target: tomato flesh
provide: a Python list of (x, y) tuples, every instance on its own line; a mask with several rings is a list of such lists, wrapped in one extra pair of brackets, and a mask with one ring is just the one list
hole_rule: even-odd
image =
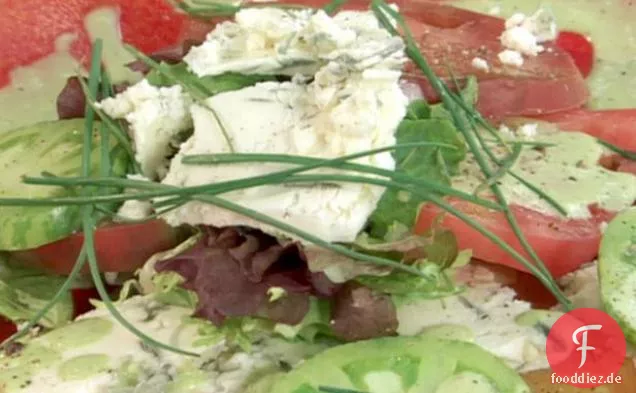
[(595, 59), (595, 52), (594, 47), (590, 39), (582, 34), (570, 31), (561, 31), (558, 36), (556, 41), (556, 45), (566, 51), (573, 58), (574, 62), (581, 73), (585, 77), (589, 76), (592, 71)]
[[(98, 228), (95, 232), (95, 249), (100, 271), (111, 272), (133, 272), (140, 267), (155, 253), (173, 248), (179, 243), (179, 231), (171, 227), (162, 220), (152, 220), (144, 223), (126, 224), (114, 224)], [(66, 238), (31, 250), (19, 251), (12, 254), (27, 263), (42, 267), (50, 272), (60, 274), (69, 274), (78, 258), (84, 239), (83, 233), (78, 233)]]
[[(575, 270), (583, 264), (592, 261), (597, 255), (601, 237), (600, 223), (609, 221), (615, 214), (592, 208), (592, 219), (564, 219), (543, 214), (520, 206), (512, 205), (510, 207), (529, 243), (553, 275), (559, 277)], [(486, 262), (504, 265), (526, 272), (530, 271), (497, 245), (458, 218), (446, 213), (441, 222), (442, 227), (452, 230), (455, 234), (461, 249), (471, 249), (475, 258)], [(452, 205), (475, 220), (518, 252), (527, 257), (526, 253), (510, 227), (503, 213), (494, 211), (461, 200), (450, 200)], [(421, 210), (416, 227), (416, 232), (421, 233), (430, 228), (442, 210), (427, 203)]]
[[(476, 13), (433, 2), (406, 3), (402, 10), (423, 54), (427, 59), (436, 75), (449, 80), (452, 72), (455, 77), (460, 78), (470, 75), (476, 75), (479, 82), (479, 95), (477, 107), (484, 116), (496, 120), (506, 116), (525, 116), (558, 112), (578, 108), (585, 104), (588, 98), (588, 91), (584, 79), (569, 54), (554, 43), (545, 43), (546, 51), (535, 57), (526, 57), (523, 66), (518, 68), (504, 65), (498, 60), (498, 53), (504, 49), (499, 38), (505, 27), (503, 19)], [(425, 95), (429, 100), (436, 101), (439, 97), (432, 91), (428, 82), (421, 77), (417, 77), (423, 88)], [(487, 61), (490, 67), (489, 71), (479, 70), (472, 65), (472, 61), (477, 56)], [(418, 75), (417, 71), (412, 67), (406, 71)]]
[(598, 110), (578, 109), (570, 111), (541, 116), (532, 116), (536, 119), (556, 124), (561, 130), (568, 131), (577, 131), (586, 133), (628, 151), (636, 152), (636, 109)]

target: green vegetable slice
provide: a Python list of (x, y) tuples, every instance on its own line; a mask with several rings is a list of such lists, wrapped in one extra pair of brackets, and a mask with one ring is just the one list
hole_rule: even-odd
[[(0, 162), (3, 168), (3, 174), (0, 178), (0, 192), (3, 197), (30, 198), (75, 196), (79, 191), (68, 188), (28, 185), (22, 182), (22, 176), (40, 176), (44, 171), (57, 176), (79, 176), (81, 172), (84, 119), (65, 120), (45, 122), (0, 134)], [(0, 206), (0, 225), (3, 229), (3, 234), (0, 238), (0, 250), (20, 250), (34, 248), (61, 239), (78, 230), (81, 224), (80, 206)], [(128, 160), (124, 150), (111, 138), (110, 160), (112, 176), (123, 176), (126, 172)], [(99, 174), (100, 149), (99, 122), (95, 122), (94, 127), (93, 160), (92, 173)], [(101, 188), (100, 194), (108, 191)]]
[(521, 377), (498, 358), (472, 343), (443, 339), (427, 334), (416, 337), (392, 337), (359, 342), (338, 346), (327, 350), (311, 358), (295, 369), (281, 377), (271, 387), (271, 392), (284, 393), (319, 393), (322, 387), (373, 393), (377, 392), (424, 393), (454, 393), (460, 391), (503, 393), (521, 393), (530, 392), (529, 388)]
[(599, 251), (598, 263), (601, 298), (607, 312), (621, 325), (628, 341), (636, 345), (636, 208), (631, 208), (619, 214), (611, 221), (604, 234)]
[[(65, 281), (65, 277), (48, 274), (37, 269), (24, 266), (18, 263), (14, 263), (5, 255), (0, 255), (0, 314), (13, 321), (19, 323), (29, 320), (39, 312), (45, 304), (53, 298), (55, 294)], [(73, 316), (73, 305), (71, 293), (67, 292), (39, 322), (43, 327), (52, 328), (61, 326), (69, 322)]]

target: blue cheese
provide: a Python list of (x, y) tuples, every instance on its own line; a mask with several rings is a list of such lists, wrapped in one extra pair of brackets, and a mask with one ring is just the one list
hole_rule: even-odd
[[(194, 166), (181, 164), (186, 155), (222, 153), (270, 153), (333, 158), (396, 144), (394, 132), (405, 115), (408, 102), (399, 82), (405, 58), (404, 43), (381, 28), (371, 12), (341, 12), (332, 18), (323, 12), (293, 11), (272, 9), (248, 9), (237, 13), (236, 22), (225, 22), (212, 31), (204, 44), (191, 50), (185, 60), (197, 75), (213, 75), (225, 72), (292, 72), (285, 64), (297, 64), (297, 59), (309, 59), (302, 70), (292, 67), (295, 76), (291, 82), (268, 82), (235, 91), (222, 93), (192, 106), (191, 113), (194, 124), (194, 135), (182, 145), (162, 183), (177, 186), (193, 186), (264, 175), (290, 167), (285, 165), (259, 163), (235, 165)], [(358, 183), (268, 185), (223, 194), (225, 198), (331, 242), (353, 242), (375, 208), (384, 191), (381, 187)], [(247, 217), (204, 203), (192, 202), (166, 214), (164, 218), (173, 225), (181, 224), (227, 226), (243, 225), (258, 228), (277, 235), (293, 237)], [(356, 162), (389, 170), (394, 169), (395, 163), (390, 151), (361, 159)], [(311, 173), (343, 173), (322, 168)]]
[(189, 109), (192, 102), (190, 97), (182, 91), (182, 87), (178, 85), (170, 87), (156, 87), (151, 85), (144, 79), (116, 96), (104, 99), (98, 105), (106, 114), (115, 119), (125, 119), (130, 125), (137, 160), (140, 164), (143, 174), (150, 179), (162, 178), (166, 172), (169, 160), (166, 158), (170, 152), (172, 143), (180, 133), (193, 127)]
[(331, 17), (321, 10), (287, 10), (279, 8), (246, 8), (236, 14), (235, 20), (222, 23), (213, 30), (202, 45), (191, 48), (184, 60), (197, 76), (218, 75), (227, 72), (294, 75), (298, 73), (312, 75), (322, 66), (331, 61), (346, 62), (349, 67), (360, 70), (370, 67), (394, 68), (403, 64), (405, 60), (403, 53), (404, 44), (400, 38), (393, 36), (380, 26), (372, 12), (359, 12), (345, 11)]
[[(337, 63), (331, 63), (318, 72), (312, 84), (267, 82), (237, 91), (220, 94), (206, 100), (207, 108), (201, 105), (192, 106), (195, 134), (182, 145), (163, 183), (178, 186), (192, 186), (263, 175), (288, 168), (284, 165), (259, 163), (234, 165), (194, 166), (181, 164), (182, 157), (195, 154), (226, 153), (231, 151), (223, 132), (228, 136), (234, 151), (244, 153), (276, 153), (331, 158), (395, 144), (394, 132), (405, 114), (408, 101), (398, 83), (400, 72), (386, 70), (347, 74)], [(360, 183), (268, 185), (224, 194), (224, 198), (265, 214), (332, 242), (353, 242), (384, 192), (383, 188)], [(206, 224), (218, 226), (241, 225), (260, 228), (270, 233), (277, 233), (274, 229), (248, 218), (208, 204), (192, 202), (165, 215), (166, 220), (172, 224)], [(395, 164), (390, 152), (357, 159), (359, 163), (392, 170)], [(333, 173), (338, 171), (323, 169), (314, 173)]]

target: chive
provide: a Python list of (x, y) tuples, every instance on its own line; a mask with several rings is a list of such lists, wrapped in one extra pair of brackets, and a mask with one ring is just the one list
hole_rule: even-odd
[[(482, 171), (486, 177), (490, 178), (493, 174), (492, 170), (486, 161), (480, 150), (479, 143), (474, 134), (467, 130), (462, 119), (456, 109), (457, 101), (442, 82), (434, 73), (419, 50), (409, 28), (400, 14), (391, 8), (382, 0), (372, 0), (372, 8), (381, 24), (394, 35), (400, 35), (389, 21), (386, 14), (390, 15), (404, 31), (406, 46), (405, 52), (424, 74), (440, 96), (444, 105), (449, 112), (456, 127), (462, 134)], [(538, 278), (550, 284), (548, 288), (563, 305), (568, 310), (572, 308), (572, 304), (559, 288), (542, 261), (527, 241), (497, 184), (493, 183), (491, 188), (495, 196), (504, 209), (504, 214), (512, 229), (524, 249), (534, 261), (538, 268)], [(519, 258), (514, 258), (531, 271), (536, 271), (534, 264), (523, 257)], [(472, 109), (466, 112), (473, 113)]]
[(224, 199), (211, 195), (198, 195), (192, 199), (211, 204), (216, 206), (250, 218), (273, 227), (283, 232), (291, 234), (308, 242), (361, 262), (365, 262), (395, 269), (414, 274), (423, 278), (430, 279), (425, 274), (415, 267), (396, 262), (392, 260), (362, 253), (353, 250), (345, 246), (331, 243), (300, 229), (254, 210), (242, 206)]
[[(349, 163), (338, 164), (340, 160), (330, 164), (325, 160), (315, 158), (290, 155), (266, 154), (240, 153), (231, 154), (192, 155), (184, 157), (182, 161), (184, 164), (197, 165), (225, 164), (230, 163), (260, 162), (279, 163), (306, 164), (306, 165), (324, 162), (324, 166), (337, 167), (344, 170), (350, 170), (383, 176), (428, 189), (432, 189), (437, 193), (456, 196), (479, 205), (487, 207), (495, 210), (503, 210), (500, 205), (489, 200), (485, 200), (445, 185), (427, 180), (414, 177), (407, 174), (383, 169), (368, 165)], [(378, 152), (386, 150), (384, 148), (373, 150)], [(394, 147), (405, 145), (408, 144), (394, 145)], [(356, 155), (351, 155), (349, 159)]]
[(517, 162), (521, 154), (523, 147), (520, 145), (514, 145), (512, 153), (502, 160), (500, 166), (494, 174), (483, 183), (476, 188), (475, 193), (476, 194), (480, 193), (484, 188), (490, 188), (510, 171), (511, 167)]
[(62, 298), (66, 294), (70, 291), (73, 284), (81, 271), (85, 265), (87, 252), (86, 247), (82, 246), (80, 253), (69, 275), (49, 302), (45, 305), (17, 332), (0, 344), (0, 349), (6, 348), (6, 346), (20, 339), (28, 334), (37, 324)]
[(344, 5), (349, 1), (347, 0), (333, 0), (321, 8), (328, 14), (333, 14), (336, 12)]
[(336, 387), (325, 386), (321, 386), (317, 388), (320, 392), (329, 393), (367, 393), (361, 391), (349, 389), (345, 389)]
[[(109, 176), (111, 173), (110, 150), (110, 135), (106, 126), (103, 122), (100, 126), (100, 139), (101, 145), (100, 166), (100, 176)], [(106, 70), (103, 68), (101, 76), (102, 84), (101, 88), (103, 97), (112, 97), (113, 91), (109, 76)]]
[(597, 138), (597, 142), (603, 146), (625, 158), (636, 161), (636, 152), (634, 152), (622, 149), (619, 147), (608, 142), (598, 139)]
[(183, 350), (158, 341), (147, 335), (138, 329), (127, 320), (121, 314), (114, 305), (106, 289), (100, 274), (98, 263), (95, 250), (94, 235), (95, 222), (92, 216), (92, 207), (88, 206), (83, 209), (83, 223), (84, 243), (87, 250), (87, 254), (91, 275), (98, 293), (105, 306), (111, 314), (121, 325), (146, 343), (155, 347), (179, 354), (195, 357), (199, 357), (199, 354)]
[[(284, 162), (296, 162), (310, 164), (303, 167), (277, 172), (263, 176), (259, 176), (204, 185), (182, 188), (178, 194), (183, 195), (192, 195), (198, 193), (214, 193), (227, 192), (244, 188), (275, 183), (293, 174), (352, 159), (406, 146), (436, 145), (431, 142), (417, 142), (419, 143), (404, 144), (362, 152), (329, 160), (313, 159), (308, 157), (288, 156), (283, 155), (243, 154), (218, 155), (211, 157), (227, 157), (238, 156), (271, 157), (280, 159)], [(343, 168), (348, 168), (371, 174), (377, 174), (403, 181), (401, 185), (418, 185), (433, 192), (460, 197), (480, 205), (497, 210), (503, 209), (497, 204), (443, 185), (418, 179), (407, 175), (370, 166), (355, 164), (349, 164)], [(0, 206), (6, 204), (50, 205), (57, 204), (84, 204), (92, 202), (122, 202), (129, 199), (147, 199), (156, 197), (173, 195), (172, 192), (153, 191), (134, 195), (128, 194), (116, 194), (103, 196), (81, 197), (72, 197), (33, 199), (12, 199), (8, 198), (0, 199)], [(137, 188), (143, 188), (148, 189), (152, 183), (117, 178), (112, 179), (52, 178), (27, 178), (23, 181), (28, 184), (65, 186), (92, 185), (102, 184), (120, 188)]]
[[(82, 157), (82, 176), (89, 176), (90, 172), (90, 155), (92, 150), (93, 134), (93, 128), (95, 113), (92, 107), (88, 102), (96, 100), (99, 84), (101, 77), (101, 62), (102, 40), (98, 38), (93, 44), (94, 49), (92, 55), (91, 68), (89, 76), (88, 93), (88, 98), (85, 110), (85, 125), (83, 145), (84, 149)], [(83, 82), (82, 78), (78, 79)]]
[(139, 165), (136, 161), (134, 152), (130, 142), (130, 140), (125, 131), (120, 128), (118, 124), (101, 110), (97, 105), (95, 100), (91, 98), (88, 86), (86, 84), (81, 78), (79, 81), (89, 104), (94, 112), (99, 116), (101, 121), (107, 126), (111, 133), (118, 141), (120, 145), (124, 148), (128, 155), (137, 172), (141, 172)]

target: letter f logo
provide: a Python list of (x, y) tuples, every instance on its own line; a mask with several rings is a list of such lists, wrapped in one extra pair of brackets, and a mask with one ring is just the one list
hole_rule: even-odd
[[(579, 370), (586, 363), (587, 351), (590, 350), (594, 350), (597, 348), (587, 345), (588, 341), (588, 331), (593, 330), (601, 330), (602, 325), (585, 325), (575, 330), (572, 335), (572, 340), (575, 344), (580, 345), (577, 349), (577, 351), (581, 351), (581, 362), (579, 366)], [(577, 337), (579, 333), (582, 333), (582, 342), (579, 342)]]

